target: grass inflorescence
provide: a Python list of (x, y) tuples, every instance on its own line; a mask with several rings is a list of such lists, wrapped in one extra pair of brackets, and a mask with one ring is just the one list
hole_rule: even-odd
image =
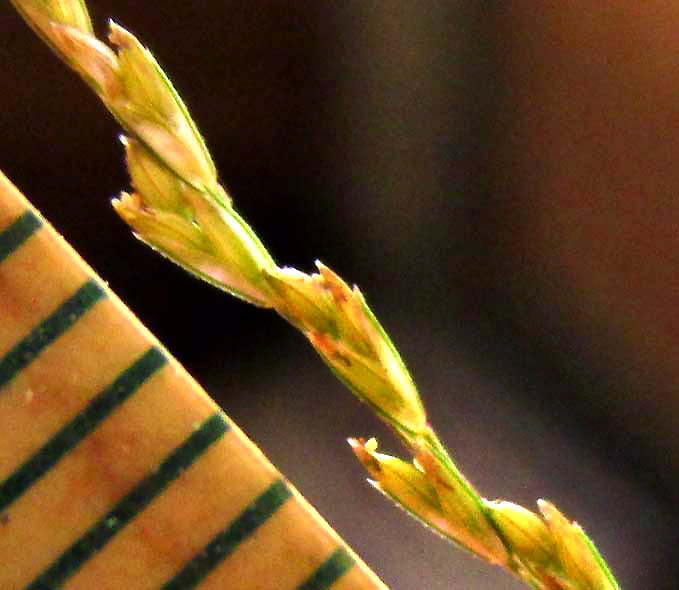
[(507, 501), (486, 501), (457, 468), (429, 423), (422, 403), (403, 361), (356, 286), (351, 287), (320, 261), (313, 275), (277, 265), (255, 233), (233, 207), (232, 201), (218, 181), (217, 172), (205, 144), (184, 103), (150, 52), (129, 32), (111, 21), (107, 44), (95, 36), (85, 4), (79, 0), (11, 0), (23, 17), (66, 63), (82, 76), (125, 130), (123, 143), (134, 190), (113, 200), (114, 208), (140, 239), (193, 274), (252, 304), (274, 309), (304, 334), (336, 376), (388, 423), (413, 456), (409, 461), (378, 453), (376, 440), (349, 439), (355, 454), (371, 475), (373, 485), (417, 518), (468, 551), (515, 574), (531, 586), (543, 590), (617, 590), (619, 586), (594, 545), (577, 524), (565, 518), (554, 505), (540, 500), (538, 513)]

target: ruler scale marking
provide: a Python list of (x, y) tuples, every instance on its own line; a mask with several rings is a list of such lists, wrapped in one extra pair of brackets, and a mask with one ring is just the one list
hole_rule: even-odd
[(189, 467), (214, 443), (223, 437), (230, 427), (220, 413), (215, 413), (207, 420), (164, 460), (158, 468), (144, 479), (131, 491), (118, 502), (114, 508), (103, 517), (39, 576), (27, 586), (25, 590), (40, 590), (57, 588), (78, 571), (84, 564), (107, 544), (113, 536), (129, 523)]
[(161, 590), (190, 590), (194, 588), (214, 569), (232, 553), (282, 506), (288, 499), (292, 497), (292, 493), (283, 480), (279, 479), (275, 482), (251, 504), (225, 529), (213, 538), (203, 551), (191, 560), (174, 578), (163, 585)]
[(147, 379), (168, 362), (165, 356), (157, 347), (152, 347), (124, 371), (107, 387), (90, 401), (87, 406), (63, 427), (28, 460), (3, 482), (0, 483), (0, 512), (6, 508), (42, 477), (72, 449), (78, 444), (117, 408), (142, 386)]
[(355, 562), (351, 555), (341, 546), (332, 554), (330, 558), (319, 567), (310, 578), (298, 587), (297, 590), (329, 590), (333, 584), (354, 566)]
[(17, 376), (20, 372), (34, 361), (48, 346), (75, 324), (90, 309), (98, 302), (106, 297), (106, 293), (96, 280), (90, 279), (70, 297), (66, 300), (48, 317), (39, 324), (20, 342), (0, 359), (0, 390)]
[(0, 232), (0, 263), (17, 249), (42, 226), (42, 221), (30, 210), (25, 212), (6, 228)]

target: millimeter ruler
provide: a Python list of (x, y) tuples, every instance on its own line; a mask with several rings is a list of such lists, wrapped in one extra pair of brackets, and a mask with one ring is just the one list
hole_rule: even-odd
[(387, 590), (384, 585), (224, 413), (0, 172), (0, 590)]

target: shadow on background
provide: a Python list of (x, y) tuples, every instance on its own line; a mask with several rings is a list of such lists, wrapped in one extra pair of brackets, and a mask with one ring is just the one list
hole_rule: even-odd
[[(507, 498), (531, 507), (539, 496), (552, 500), (592, 534), (625, 588), (673, 589), (679, 577), (673, 557), (679, 465), (679, 315), (675, 310), (679, 295), (679, 175), (675, 163), (679, 148), (679, 19), (672, 2), (514, 3), (491, 9), (483, 2), (166, 2), (152, 11), (127, 0), (89, 2), (99, 33), (110, 16), (137, 34), (152, 50), (185, 99), (238, 206), (279, 261), (309, 272), (318, 257), (348, 280), (359, 284), (411, 369), (436, 426), (462, 469), (486, 496)], [(84, 85), (59, 63), (5, 4), (0, 10), (1, 167), (361, 555), (392, 588), (520, 588), (519, 583), (435, 539), (363, 484), (364, 474), (343, 442), (347, 436), (377, 434), (387, 451), (401, 452), (387, 430), (337, 384), (298, 335), (271, 313), (251, 308), (191, 279), (132, 239), (107, 202), (128, 184), (115, 124)]]

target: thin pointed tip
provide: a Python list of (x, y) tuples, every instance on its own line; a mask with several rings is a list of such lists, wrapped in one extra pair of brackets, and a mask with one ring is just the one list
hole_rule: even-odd
[(540, 512), (545, 520), (548, 521), (558, 514), (560, 516), (562, 516), (558, 509), (550, 502), (540, 498), (537, 502)]

